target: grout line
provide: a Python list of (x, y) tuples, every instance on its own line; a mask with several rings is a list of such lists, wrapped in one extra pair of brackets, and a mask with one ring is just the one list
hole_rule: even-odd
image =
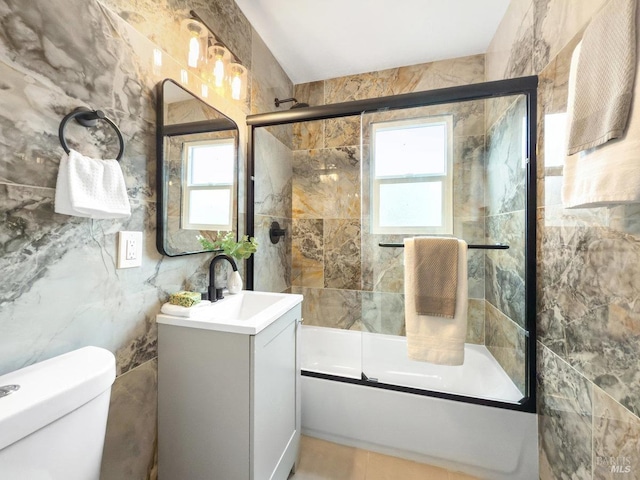
[(55, 187), (50, 187), (34, 185), (30, 185), (11, 182), (0, 182), (0, 185), (5, 185), (11, 187), (29, 188), (36, 189), (55, 190)]

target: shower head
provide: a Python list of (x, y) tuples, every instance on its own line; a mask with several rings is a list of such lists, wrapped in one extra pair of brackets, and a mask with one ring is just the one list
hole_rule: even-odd
[(291, 97), (286, 99), (281, 100), (277, 98), (275, 98), (274, 103), (276, 108), (278, 108), (281, 104), (285, 103), (294, 102), (294, 103), (290, 108), (290, 109), (299, 108), (309, 107), (309, 104), (305, 103), (299, 103), (296, 98)]

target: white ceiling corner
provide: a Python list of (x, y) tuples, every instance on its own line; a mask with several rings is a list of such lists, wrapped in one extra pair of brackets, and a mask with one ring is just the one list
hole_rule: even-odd
[(485, 53), (488, 46), (509, 4), (508, 0), (252, 0), (236, 0), (237, 4), (262, 38), (291, 80), (296, 84), (464, 56)]

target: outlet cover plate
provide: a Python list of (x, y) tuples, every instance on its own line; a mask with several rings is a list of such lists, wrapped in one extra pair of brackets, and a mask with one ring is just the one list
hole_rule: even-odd
[(143, 236), (142, 232), (128, 231), (118, 231), (117, 268), (129, 268), (142, 266), (142, 244)]

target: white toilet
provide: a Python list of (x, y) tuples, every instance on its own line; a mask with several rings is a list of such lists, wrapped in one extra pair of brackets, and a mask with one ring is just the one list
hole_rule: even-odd
[(115, 357), (107, 350), (96, 347), (85, 347), (27, 367), (0, 377), (0, 478), (10, 480), (90, 480), (99, 478), (111, 389), (115, 376)]

